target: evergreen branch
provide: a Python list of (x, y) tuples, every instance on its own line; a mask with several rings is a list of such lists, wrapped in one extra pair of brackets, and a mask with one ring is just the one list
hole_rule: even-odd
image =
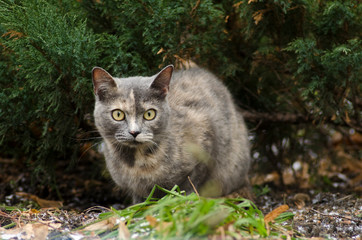
[(40, 52), (43, 57), (55, 67), (59, 74), (62, 74), (62, 71), (60, 67), (49, 57), (48, 56), (44, 50), (33, 42), (31, 40), (30, 43), (34, 48)]
[(137, 1), (142, 5), (144, 9), (148, 14), (153, 15), (154, 13), (154, 12), (151, 6), (149, 6), (144, 2), (140, 0)]
[(297, 113), (270, 113), (262, 112), (248, 111), (242, 110), (241, 112), (243, 116), (246, 121), (262, 123), (283, 123), (292, 124), (311, 123), (322, 122), (332, 124), (336, 126), (350, 127), (354, 129), (359, 132), (362, 132), (362, 127), (356, 121), (351, 119), (348, 121), (344, 120), (344, 121), (339, 123), (327, 118), (318, 118), (311, 115), (305, 115)]
[(262, 122), (279, 123), (283, 123), (296, 124), (310, 122), (315, 120), (312, 116), (306, 116), (301, 114), (287, 113), (270, 113), (260, 112), (248, 111), (242, 110), (242, 114), (244, 118), (248, 121), (255, 122), (264, 121)]

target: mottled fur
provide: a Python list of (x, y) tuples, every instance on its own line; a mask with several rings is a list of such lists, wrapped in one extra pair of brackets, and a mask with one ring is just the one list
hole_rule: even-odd
[[(93, 81), (96, 98), (94, 114), (96, 126), (104, 140), (105, 146), (104, 153), (108, 169), (113, 179), (122, 189), (127, 190), (136, 202), (140, 201), (148, 195), (155, 184), (170, 189), (176, 184), (188, 192), (193, 192), (188, 176), (201, 194), (215, 196), (225, 195), (248, 186), (248, 179), (247, 175), (250, 163), (249, 146), (247, 135), (247, 130), (242, 117), (236, 110), (230, 94), (218, 79), (208, 71), (198, 68), (173, 72), (173, 66), (168, 66), (158, 74), (151, 77), (114, 78), (101, 68), (93, 68)], [(125, 114), (125, 119), (121, 121), (114, 121), (111, 112), (115, 109), (121, 109)], [(148, 121), (144, 119), (143, 114), (149, 109), (155, 109), (157, 114), (154, 120)], [(135, 138), (131, 133), (136, 131), (140, 133)]]

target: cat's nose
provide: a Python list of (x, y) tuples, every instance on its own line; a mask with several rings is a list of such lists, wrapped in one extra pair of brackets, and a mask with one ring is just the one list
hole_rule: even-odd
[(140, 131), (131, 131), (129, 132), (134, 138), (138, 137), (136, 136), (140, 134)]

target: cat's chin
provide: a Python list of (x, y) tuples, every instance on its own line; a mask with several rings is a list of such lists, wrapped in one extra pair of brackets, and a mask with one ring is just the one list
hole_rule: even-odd
[(144, 142), (134, 141), (125, 141), (127, 142), (122, 142), (122, 145), (125, 146), (129, 147), (136, 148), (147, 145), (148, 144)]

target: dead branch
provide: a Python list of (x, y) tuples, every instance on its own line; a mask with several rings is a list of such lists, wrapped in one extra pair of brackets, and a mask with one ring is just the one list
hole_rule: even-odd
[(349, 127), (354, 128), (357, 132), (362, 132), (362, 128), (358, 122), (354, 120), (349, 120), (348, 125), (345, 121), (343, 122), (337, 122), (330, 119), (324, 118), (318, 118), (314, 116), (310, 115), (305, 115), (298, 113), (272, 113), (260, 112), (241, 110), (241, 112), (245, 120), (251, 122), (255, 122), (260, 124), (265, 123), (279, 123), (296, 124), (309, 123), (313, 124), (324, 123), (331, 124), (336, 126)]

